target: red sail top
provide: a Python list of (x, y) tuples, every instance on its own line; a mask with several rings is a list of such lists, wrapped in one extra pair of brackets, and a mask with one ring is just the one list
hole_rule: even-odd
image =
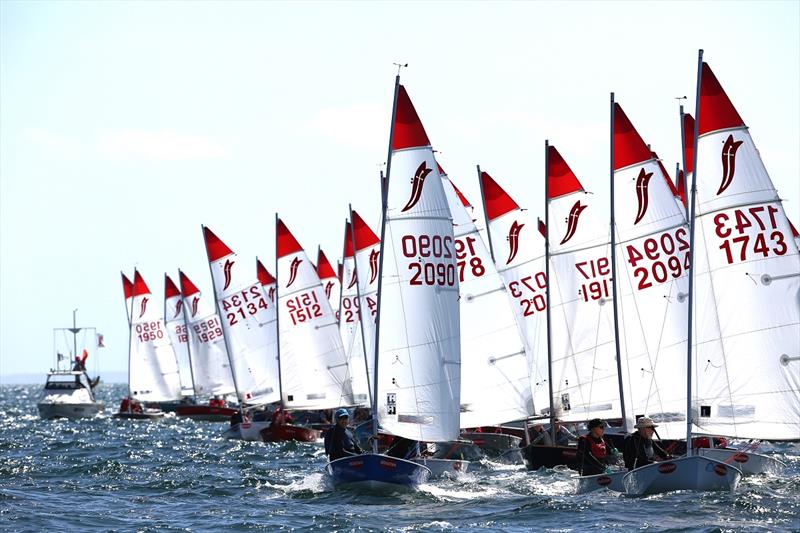
[(275, 279), (264, 266), (261, 261), (257, 259), (257, 276), (260, 283), (264, 286), (269, 285), (275, 283)]
[(404, 86), (400, 85), (398, 93), (393, 134), (392, 149), (396, 150), (415, 147), (429, 146), (430, 142), (417, 113), (406, 91)]
[(200, 292), (199, 290), (187, 276), (182, 272), (180, 272), (180, 277), (181, 291), (184, 298), (185, 298)]
[(698, 134), (701, 135), (723, 129), (741, 127), (745, 124), (707, 63), (703, 62), (702, 69), (699, 114), (699, 127)]
[(800, 236), (800, 233), (791, 222), (790, 220), (789, 223), (792, 233), (793, 237), (797, 238), (798, 237)]
[(458, 197), (462, 203), (463, 207), (472, 207), (470, 202), (469, 202), (465, 196), (451, 180), (451, 183)]
[(278, 258), (280, 258), (303, 250), (302, 246), (298, 242), (285, 225), (282, 220), (278, 219), (277, 224), (277, 252)]
[(358, 214), (354, 209), (352, 212), (352, 221), (356, 248), (356, 252), (374, 245), (381, 241), (378, 237)]
[(132, 297), (133, 293), (133, 283), (122, 273), (121, 273), (123, 289), (124, 293), (124, 297), (126, 300)]
[(693, 169), (694, 141), (693, 140), (695, 124), (694, 118), (689, 113), (683, 115), (683, 131), (684, 145), (683, 149), (684, 153), (684, 164), (687, 173), (691, 173)]
[(318, 276), (321, 280), (324, 279), (336, 277), (335, 271), (333, 269), (330, 263), (321, 248), (318, 250), (317, 267), (317, 272)]
[(493, 179), (487, 172), (481, 172), (482, 189), (484, 198), (484, 204), (486, 215), (489, 220), (493, 220), (511, 211), (519, 209), (518, 205)]
[(165, 275), (165, 299), (180, 295), (180, 292), (177, 287), (168, 275)]
[(353, 237), (351, 233), (351, 225), (349, 221), (346, 221), (345, 227), (344, 242), (344, 257), (346, 258), (354, 256), (353, 243)]
[(684, 170), (680, 170), (678, 173), (676, 180), (677, 180), (677, 184), (676, 188), (677, 194), (685, 208), (686, 206), (686, 201), (685, 178)]
[(233, 255), (233, 251), (223, 242), (207, 227), (203, 226), (204, 237), (207, 251), (208, 260), (212, 263), (229, 255)]
[(141, 295), (150, 294), (150, 291), (148, 287), (142, 277), (137, 270), (134, 275), (133, 289), (132, 296), (136, 297)]
[(614, 107), (614, 170), (618, 170), (632, 165), (650, 160), (652, 156), (650, 151), (646, 144), (636, 130), (619, 104), (615, 102)]
[(547, 236), (547, 228), (545, 222), (540, 219), (537, 219), (538, 223), (538, 229), (541, 235), (546, 238)]
[(562, 157), (553, 145), (548, 146), (548, 162), (547, 175), (549, 196), (548, 200), (552, 200), (565, 195), (584, 190), (576, 176)]

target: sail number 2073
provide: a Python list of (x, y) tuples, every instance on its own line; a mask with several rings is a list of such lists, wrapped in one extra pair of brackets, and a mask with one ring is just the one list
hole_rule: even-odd
[(454, 286), (456, 282), (456, 269), (453, 260), (453, 237), (436, 235), (431, 236), (422, 234), (423, 235), (406, 235), (402, 237), (401, 244), (403, 256), (417, 260), (408, 264), (408, 268), (411, 272), (410, 285)]

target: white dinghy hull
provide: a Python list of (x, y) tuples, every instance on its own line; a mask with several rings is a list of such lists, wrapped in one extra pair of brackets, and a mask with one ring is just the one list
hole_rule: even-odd
[(762, 454), (740, 451), (735, 449), (717, 448), (701, 448), (698, 451), (701, 456), (706, 457), (729, 464), (742, 471), (743, 476), (762, 474), (773, 474), (777, 475), (783, 472), (786, 466), (785, 463), (773, 458)]
[(680, 490), (715, 491), (735, 490), (742, 476), (742, 472), (738, 468), (710, 458), (699, 456), (690, 456), (648, 465), (629, 472), (623, 477), (622, 483), (627, 495), (636, 496), (642, 496)]
[(260, 432), (272, 424), (268, 421), (257, 421), (255, 422), (245, 422), (237, 424), (228, 428), (223, 432), (223, 436), (228, 439), (250, 441), (263, 441)]
[(577, 483), (576, 494), (582, 494), (598, 490), (606, 489), (617, 492), (625, 492), (622, 480), (629, 473), (626, 471), (619, 471), (621, 472), (606, 473), (588, 476), (581, 476), (577, 478)]

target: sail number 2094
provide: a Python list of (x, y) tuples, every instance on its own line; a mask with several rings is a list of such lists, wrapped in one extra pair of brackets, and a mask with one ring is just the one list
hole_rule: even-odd
[(401, 242), (402, 252), (405, 257), (417, 260), (408, 264), (408, 268), (412, 273), (409, 285), (454, 286), (456, 282), (456, 269), (453, 260), (453, 237), (436, 235), (432, 236), (421, 234), (423, 235), (403, 235)]

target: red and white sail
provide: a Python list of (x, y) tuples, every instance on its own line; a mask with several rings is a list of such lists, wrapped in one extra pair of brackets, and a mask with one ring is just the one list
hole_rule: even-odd
[(370, 397), (370, 385), (373, 377), (367, 373), (366, 360), (374, 360), (374, 352), (365, 351), (363, 341), (359, 311), (360, 307), (355, 266), (354, 243), (350, 221), (345, 223), (344, 242), (344, 254), (342, 267), (341, 300), (341, 307), (339, 317), (339, 330), (348, 364), (351, 386), (354, 402), (361, 405), (366, 405)]
[(621, 411), (613, 323), (612, 289), (609, 226), (601, 216), (597, 196), (586, 192), (575, 175), (555, 148), (551, 145), (548, 150), (549, 225), (548, 229), (550, 249), (551, 358), (553, 381), (553, 408), (565, 420), (581, 421), (596, 418), (615, 418), (621, 416)]
[(342, 345), (335, 316), (317, 272), (304, 250), (283, 222), (277, 219), (277, 265), (281, 384), (283, 405), (287, 409), (327, 409), (352, 403), (347, 361)]
[(236, 392), (223, 332), (221, 319), (214, 306), (202, 297), (200, 290), (196, 286), (184, 273), (180, 272), (180, 280), (184, 314), (189, 334), (189, 347), (195, 391), (198, 396), (205, 397), (230, 394)]
[(121, 272), (121, 279), (123, 288), (124, 300), (126, 312), (126, 316), (129, 326), (131, 321), (130, 314), (131, 316), (131, 303), (133, 295), (133, 284), (130, 280), (125, 274)]
[(626, 393), (626, 409), (630, 427), (637, 416), (649, 416), (660, 423), (659, 434), (664, 438), (680, 438), (686, 435), (686, 390), (676, 385), (676, 377), (687, 375), (686, 350), (688, 315), (689, 232), (683, 207), (676, 199), (676, 189), (654, 153), (647, 146), (618, 103), (614, 105), (614, 166), (618, 317), (624, 389)]
[(361, 327), (363, 331), (363, 341), (366, 356), (365, 360), (367, 383), (371, 388), (374, 380), (374, 363), (376, 330), (378, 281), (380, 254), (380, 239), (365, 222), (356, 211), (351, 210), (351, 225), (355, 245), (356, 277), (360, 297), (359, 308), (361, 312)]
[(708, 65), (703, 63), (699, 98), (696, 178), (695, 261), (694, 268), (695, 376), (694, 421), (702, 432), (733, 437), (775, 440), (800, 438), (800, 305), (800, 256), (780, 199), (745, 124)]
[(157, 303), (139, 272), (135, 270), (131, 299), (131, 313), (129, 359), (129, 396), (140, 401), (167, 401), (181, 399), (181, 386), (176, 357)]
[(531, 414), (544, 415), (550, 408), (548, 377), (547, 345), (546, 298), (545, 241), (537, 220), (529, 210), (520, 208), (516, 201), (485, 171), (480, 175), (484, 206), (494, 252), (495, 264), (505, 284), (507, 298), (513, 311), (523, 344), (527, 361), (529, 386), (533, 399)]
[(258, 258), (256, 261), (257, 274), (257, 278), (261, 284), (264, 293), (268, 300), (268, 308), (272, 303), (272, 312), (273, 316), (272, 319), (276, 319), (277, 315), (275, 305), (277, 293), (277, 282), (273, 275), (267, 270)]
[(459, 433), (460, 381), (460, 349), (459, 290), (452, 220), (430, 142), (404, 87), (399, 85), (392, 129), (391, 164), (386, 193), (386, 206), (381, 253), (381, 289), (378, 320), (379, 328), (377, 355), (378, 395), (375, 399), (380, 425), (393, 434), (424, 441), (455, 441)]
[(498, 424), (526, 418), (533, 412), (528, 363), (525, 350), (513, 311), (505, 294), (506, 287), (494, 264), (490, 253), (468, 209), (469, 203), (439, 166), (444, 190), (452, 216), (460, 296), (461, 350), (461, 400), (460, 427), (467, 428)]
[(171, 342), (177, 358), (183, 396), (191, 396), (195, 394), (193, 384), (186, 323), (184, 319), (183, 308), (183, 303), (180, 292), (169, 276), (165, 274), (165, 325)]
[(210, 265), (218, 310), (229, 351), (230, 362), (240, 402), (255, 405), (275, 402), (280, 399), (276, 332), (269, 326), (270, 304), (264, 295), (261, 284), (252, 274), (252, 267), (248, 267), (233, 251), (208, 228), (203, 229), (207, 254)]
[(322, 284), (330, 305), (338, 322), (338, 318), (341, 290), (341, 283), (336, 273), (320, 246), (318, 249), (318, 254), (316, 267), (318, 275)]

